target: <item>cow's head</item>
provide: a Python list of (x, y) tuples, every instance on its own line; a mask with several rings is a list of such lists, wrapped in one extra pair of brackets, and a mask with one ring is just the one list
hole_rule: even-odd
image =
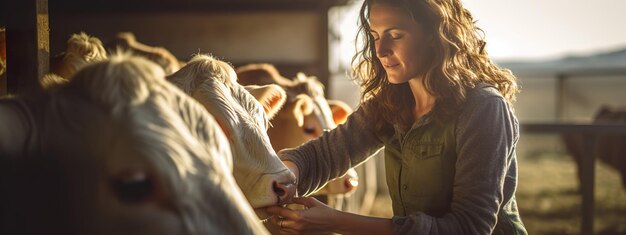
[[(295, 79), (289, 79), (282, 76), (275, 67), (270, 64), (250, 64), (237, 68), (238, 82), (245, 85), (252, 84), (275, 84), (285, 88), (287, 95), (287, 102), (272, 121), (272, 127), (267, 131), (271, 140), (273, 148), (277, 151), (287, 148), (293, 148), (322, 135), (324, 131), (333, 129), (339, 124), (343, 123), (352, 110), (348, 105), (341, 101), (335, 100), (326, 100), (324, 93), (324, 87), (315, 77), (307, 76), (302, 73), (298, 73)], [(345, 176), (330, 182), (319, 194), (344, 194), (355, 191), (358, 181), (358, 176), (352, 168)]]
[[(236, 82), (236, 73), (229, 64), (206, 55), (197, 55), (177, 72), (169, 76), (168, 80), (199, 101), (216, 119), (223, 128), (231, 144), (234, 162), (234, 177), (253, 208), (260, 208), (272, 205), (288, 203), (295, 193), (295, 177), (278, 158), (271, 146), (266, 132), (269, 126), (268, 114), (274, 113), (283, 105), (285, 97), (284, 91), (277, 86), (249, 87), (245, 88)], [(265, 214), (257, 214), (261, 217), (265, 217)], [(256, 212), (262, 213), (263, 209)], [(257, 96), (258, 100), (252, 94)]]
[[(47, 200), (53, 195), (65, 202), (64, 206), (46, 205), (60, 210), (43, 219), (54, 220), (60, 215), (68, 215), (69, 219), (50, 224), (56, 226), (69, 225), (61, 234), (241, 234), (264, 233), (264, 229), (238, 188), (230, 170), (232, 162), (228, 140), (217, 123), (202, 106), (165, 80), (164, 72), (157, 65), (142, 58), (119, 55), (105, 61), (86, 66), (75, 75), (69, 83), (48, 91), (46, 95), (36, 101), (29, 101), (43, 118), (36, 114), (33, 120), (42, 120), (30, 126), (35, 127), (40, 149), (33, 151), (37, 156), (26, 162), (39, 161), (49, 162), (41, 170), (48, 171), (55, 166), (59, 168), (55, 177), (42, 178), (62, 179), (63, 183), (49, 192), (18, 194), (38, 201)], [(27, 192), (34, 189), (39, 181), (24, 181), (22, 187)], [(19, 172), (24, 176), (31, 177), (42, 173), (34, 170), (30, 174)], [(31, 199), (24, 202), (30, 206)], [(39, 212), (42, 208), (32, 208)]]
[(51, 72), (65, 79), (69, 79), (81, 68), (89, 63), (102, 60), (107, 58), (107, 54), (101, 42), (98, 38), (90, 36), (83, 32), (77, 34), (73, 34), (67, 42), (67, 47), (65, 52), (52, 58), (51, 59)]

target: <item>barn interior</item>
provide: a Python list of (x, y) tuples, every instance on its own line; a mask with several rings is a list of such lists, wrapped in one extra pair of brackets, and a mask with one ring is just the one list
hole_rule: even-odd
[[(190, 0), (182, 2), (168, 1), (29, 1), (11, 3), (2, 9), (7, 11), (3, 20), (9, 29), (14, 26), (18, 32), (7, 35), (9, 60), (14, 61), (6, 86), (11, 94), (34, 84), (17, 78), (33, 77), (35, 70), (40, 75), (46, 71), (48, 65), (47, 58), (65, 51), (65, 44), (72, 33), (83, 32), (99, 38), (104, 42), (110, 41), (118, 32), (132, 32), (138, 40), (148, 45), (163, 47), (169, 50), (180, 60), (188, 60), (193, 54), (208, 53), (238, 66), (249, 63), (272, 63), (288, 77), (294, 77), (297, 71), (317, 76), (324, 84), (328, 84), (329, 70), (329, 31), (328, 12), (330, 8), (348, 4), (349, 0), (297, 1), (283, 1), (279, 0), (263, 1), (242, 0), (232, 1), (225, 0), (213, 1)], [(21, 42), (17, 46), (10, 42)]]
[[(0, 79), (0, 97), (13, 96), (30, 96), (41, 91), (40, 78), (50, 72), (51, 60), (65, 52), (68, 40), (72, 34), (82, 32), (99, 39), (105, 44), (114, 39), (118, 33), (131, 32), (137, 40), (146, 45), (165, 48), (181, 61), (187, 61), (195, 54), (210, 54), (237, 67), (252, 63), (269, 63), (275, 66), (284, 77), (293, 78), (299, 72), (316, 77), (323, 85), (327, 96), (331, 96), (331, 77), (341, 77), (351, 90), (342, 92), (338, 95), (357, 94), (358, 90), (347, 79), (347, 66), (330, 65), (333, 40), (340, 36), (333, 32), (330, 11), (359, 2), (348, 0), (262, 0), (223, 0), (149, 1), (145, 0), (131, 1), (110, 1), (106, 0), (84, 1), (71, 0), (62, 1), (35, 0), (31, 1), (2, 1), (0, 24), (6, 32), (3, 42), (2, 55), (8, 61)], [(359, 168), (359, 188), (349, 200), (342, 198), (318, 198), (326, 202), (331, 201), (339, 208), (355, 212), (367, 212), (374, 209), (372, 205), (383, 179), (374, 177), (380, 169), (376, 169), (373, 161)], [(41, 213), (38, 221), (44, 220), (50, 213)], [(350, 97), (353, 107), (359, 97)], [(39, 195), (40, 190), (26, 191)], [(42, 206), (39, 202), (27, 208)], [(42, 167), (36, 167), (31, 171), (40, 171)], [(55, 199), (64, 197), (55, 193)], [(12, 166), (5, 165), (10, 173)], [(60, 209), (51, 207), (50, 212)], [(53, 187), (42, 190), (55, 190)]]
[[(328, 97), (343, 99), (354, 108), (358, 102), (358, 90), (347, 77), (349, 64), (341, 64), (332, 57), (338, 52), (334, 45), (342, 33), (333, 23), (333, 11), (361, 2), (357, 0), (186, 0), (182, 1), (162, 0), (155, 1), (145, 0), (94, 0), (90, 1), (68, 0), (59, 1), (39, 0), (16, 1), (2, 0), (0, 4), (0, 27), (5, 28), (6, 38), (0, 37), (0, 55), (9, 62), (0, 69), (0, 97), (17, 95), (28, 96), (42, 90), (38, 79), (50, 71), (51, 58), (63, 52), (69, 37), (74, 33), (83, 32), (101, 39), (105, 44), (121, 32), (132, 32), (138, 40), (147, 45), (166, 48), (181, 61), (188, 61), (194, 54), (208, 53), (237, 67), (251, 63), (272, 63), (285, 77), (293, 78), (299, 71), (317, 77), (323, 85)], [(518, 99), (516, 110), (524, 131), (530, 138), (520, 140), (518, 151), (521, 161), (531, 159), (534, 165), (563, 177), (561, 172), (553, 169), (563, 166), (560, 157), (549, 166), (534, 162), (547, 153), (566, 155), (560, 139), (560, 133), (580, 132), (595, 135), (606, 133), (623, 136), (626, 129), (623, 123), (600, 126), (592, 125), (593, 111), (602, 103), (623, 104), (623, 63), (618, 71), (603, 69), (598, 73), (577, 64), (576, 69), (588, 71), (580, 76), (566, 69), (540, 62), (533, 66), (552, 66), (550, 73), (526, 75), (524, 71), (537, 70), (513, 63), (506, 65), (516, 73), (525, 87)], [(555, 229), (551, 218), (558, 217), (557, 212), (535, 213), (522, 211), (522, 217), (535, 216), (539, 222), (529, 223), (529, 231), (541, 231), (534, 234), (596, 234), (603, 230), (610, 231), (602, 234), (626, 234), (623, 199), (625, 194), (619, 183), (610, 184), (611, 203), (605, 206), (598, 197), (598, 187), (603, 186), (606, 174), (617, 183), (618, 174), (601, 167), (602, 172), (596, 176), (600, 164), (586, 158), (584, 183), (579, 183), (573, 163), (568, 160), (568, 189), (563, 190), (569, 201), (575, 201), (574, 206), (568, 207), (560, 218), (567, 217), (567, 225)], [(384, 175), (384, 158), (376, 157), (359, 167), (359, 189), (349, 198), (328, 198), (341, 209), (357, 213), (390, 217), (389, 202)], [(538, 207), (556, 210), (556, 203), (546, 202), (545, 198), (556, 197), (555, 202), (564, 197), (550, 195), (551, 186), (546, 186), (544, 191), (538, 192), (540, 203), (518, 199), (523, 211)], [(545, 175), (521, 178), (522, 190), (545, 181)], [(602, 84), (586, 78), (608, 76), (614, 80), (602, 83), (609, 88), (595, 89)], [(28, 192), (39, 195), (55, 188), (43, 188)], [(3, 163), (0, 158), (1, 171), (10, 171), (11, 166)], [(521, 174), (529, 172), (536, 173), (533, 168), (524, 168), (523, 161)], [(542, 221), (546, 228), (530, 230)], [(44, 170), (46, 162), (30, 171)], [(542, 110), (538, 104), (551, 107)], [(603, 214), (613, 215), (606, 220)], [(560, 123), (574, 120), (574, 124)], [(32, 207), (46, 205), (41, 202)], [(40, 216), (53, 216), (53, 212)], [(527, 155), (540, 157), (523, 158)], [(63, 208), (50, 207), (55, 211)], [(9, 221), (3, 218), (2, 225)], [(53, 194), (60, 198), (63, 194)]]

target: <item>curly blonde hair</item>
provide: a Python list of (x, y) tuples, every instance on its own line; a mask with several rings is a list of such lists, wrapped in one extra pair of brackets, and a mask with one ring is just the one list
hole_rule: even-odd
[(403, 128), (409, 128), (414, 121), (412, 112), (415, 102), (407, 83), (395, 84), (390, 83), (380, 61), (376, 56), (376, 50), (374, 40), (370, 33), (369, 16), (370, 7), (373, 3), (384, 4), (404, 9), (416, 22), (420, 23), (433, 38), (432, 59), (426, 68), (425, 77), (422, 81), (428, 92), (436, 97), (436, 104), (434, 110), (435, 115), (449, 115), (457, 111), (460, 106), (465, 102), (467, 90), (474, 87), (479, 83), (484, 83), (495, 87), (509, 103), (513, 103), (519, 89), (514, 75), (509, 70), (498, 67), (489, 57), (485, 49), (486, 44), (483, 31), (477, 27), (470, 12), (462, 6), (460, 0), (365, 0), (361, 8), (359, 17), (360, 25), (357, 40), (363, 40), (363, 46), (353, 58), (353, 78), (360, 80), (362, 92), (361, 101), (374, 99), (373, 106), (378, 111), (372, 112), (377, 117), (388, 123), (396, 124)]

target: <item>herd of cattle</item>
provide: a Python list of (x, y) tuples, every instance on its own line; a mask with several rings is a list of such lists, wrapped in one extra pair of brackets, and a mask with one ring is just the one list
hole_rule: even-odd
[[(301, 73), (292, 79), (286, 78), (271, 64), (252, 64), (234, 68), (228, 63), (207, 55), (196, 55), (189, 61), (180, 61), (167, 50), (142, 44), (131, 33), (121, 33), (105, 45), (97, 38), (82, 33), (71, 36), (64, 53), (51, 59), (51, 72), (40, 80), (44, 92), (27, 97), (0, 98), (0, 182), (5, 192), (0, 192), (2, 232), (30, 234), (265, 234), (276, 229), (261, 223), (268, 218), (263, 208), (272, 205), (285, 205), (297, 194), (295, 178), (277, 157), (276, 151), (297, 146), (316, 137), (344, 122), (352, 110), (344, 102), (325, 99), (322, 83)], [(599, 158), (620, 171), (623, 183), (626, 188), (626, 137), (622, 135), (600, 136), (594, 149)], [(357, 173), (352, 169), (344, 176), (330, 182), (316, 194), (348, 196), (354, 191), (358, 183)], [(578, 164), (584, 150), (583, 135), (564, 135), (566, 147)], [(626, 113), (603, 108), (596, 116), (596, 122), (612, 121), (626, 123)], [(5, 72), (6, 54), (2, 45), (0, 73)]]
[[(269, 218), (263, 207), (288, 204), (296, 194), (295, 177), (277, 157), (276, 151), (304, 143), (341, 123), (351, 111), (348, 105), (324, 99), (323, 86), (313, 77), (299, 76), (293, 80), (282, 77), (274, 67), (266, 64), (250, 65), (235, 69), (228, 63), (207, 55), (197, 55), (187, 62), (179, 61), (165, 49), (147, 46), (136, 41), (132, 34), (123, 33), (106, 46), (98, 39), (82, 33), (70, 37), (65, 53), (51, 59), (51, 72), (39, 80), (44, 88), (41, 94), (0, 99), (0, 148), (3, 188), (10, 188), (0, 199), (11, 202), (0, 214), (12, 222), (2, 223), (4, 231), (23, 233), (104, 234), (268, 234), (261, 221)], [(348, 194), (354, 191), (358, 181), (353, 171), (331, 182), (323, 192), (327, 194)]]

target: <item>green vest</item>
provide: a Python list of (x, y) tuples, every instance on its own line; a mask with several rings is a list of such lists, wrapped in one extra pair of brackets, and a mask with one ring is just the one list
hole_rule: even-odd
[[(405, 216), (419, 211), (434, 217), (440, 217), (450, 211), (455, 172), (456, 156), (456, 146), (455, 135), (456, 119), (452, 118), (450, 120), (438, 121), (432, 121), (421, 126), (415, 126), (408, 131), (401, 140), (394, 138), (385, 142), (385, 159), (386, 177), (395, 216)], [(496, 226), (492, 234), (527, 234), (525, 229), (519, 217), (515, 203), (515, 198), (513, 198), (499, 210)]]

